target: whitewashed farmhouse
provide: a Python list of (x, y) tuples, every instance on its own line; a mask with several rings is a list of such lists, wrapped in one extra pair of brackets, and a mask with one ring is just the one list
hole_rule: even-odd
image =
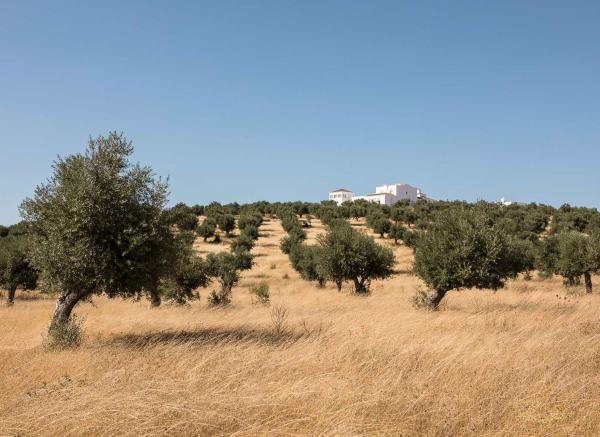
[(334, 201), (339, 205), (343, 203), (348, 201), (352, 201), (352, 199), (354, 195), (354, 193), (350, 191), (343, 188), (335, 190), (329, 193), (329, 200), (333, 200)]
[(419, 200), (423, 200), (427, 199), (425, 195), (419, 188), (406, 184), (387, 184), (375, 188), (375, 192), (371, 194), (360, 196), (355, 196), (353, 192), (345, 189), (339, 189), (329, 193), (329, 200), (333, 200), (339, 205), (345, 202), (360, 200), (362, 199), (371, 202), (378, 203), (384, 205), (393, 205), (398, 202), (407, 200), (411, 203), (415, 203)]

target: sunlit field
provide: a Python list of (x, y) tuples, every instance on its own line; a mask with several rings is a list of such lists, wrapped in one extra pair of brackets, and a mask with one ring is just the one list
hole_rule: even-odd
[[(412, 251), (387, 239), (376, 241), (395, 247), (397, 274), (389, 280), (374, 282), (370, 297), (354, 296), (348, 284), (340, 294), (331, 283), (323, 289), (300, 279), (279, 247), (279, 240), (285, 235), (278, 220), (266, 218), (253, 251), (256, 264), (233, 291), (233, 304), (225, 309), (209, 309), (206, 297), (215, 284), (201, 290), (202, 300), (180, 307), (166, 304), (153, 310), (145, 300), (135, 302), (101, 297), (77, 306), (74, 313), (85, 318), (85, 340), (79, 349), (51, 352), (44, 349), (44, 337), (54, 306), (53, 298), (37, 293), (18, 293), (14, 307), (0, 306), (0, 435), (243, 435), (600, 435), (600, 297), (565, 288), (559, 278), (511, 281), (505, 290), (449, 292), (440, 312), (415, 310), (410, 299), (422, 283), (411, 273)], [(271, 305), (256, 304), (248, 289), (264, 280), (270, 285)], [(228, 239), (217, 245), (196, 240), (195, 248), (202, 254), (228, 249)], [(323, 228), (316, 219), (309, 231), (309, 244)], [(366, 231), (361, 221), (349, 220), (356, 227)]]

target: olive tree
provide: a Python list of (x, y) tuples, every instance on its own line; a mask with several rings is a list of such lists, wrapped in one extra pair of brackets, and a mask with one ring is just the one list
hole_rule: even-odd
[(299, 273), (302, 279), (309, 281), (317, 281), (319, 287), (324, 287), (327, 278), (323, 272), (320, 263), (322, 249), (318, 246), (311, 246), (302, 244), (298, 244), (293, 247), (289, 253), (289, 256), (292, 267)]
[(389, 231), (389, 237), (393, 239), (396, 245), (397, 243), (398, 245), (398, 240), (402, 240), (404, 237), (405, 233), (405, 229), (403, 225), (399, 223), (393, 223), (390, 228)]
[(158, 289), (159, 294), (153, 296), (153, 305), (160, 304), (160, 296), (164, 297), (169, 301), (179, 305), (183, 305), (192, 300), (198, 299), (199, 295), (196, 291), (198, 288), (207, 286), (210, 279), (207, 273), (207, 267), (204, 260), (194, 253), (191, 245), (186, 244), (181, 247), (181, 252), (171, 267), (171, 274), (160, 281)]
[(593, 289), (592, 278), (592, 274), (600, 270), (600, 234), (596, 233), (589, 236), (578, 231), (568, 230), (555, 235), (551, 235), (542, 242), (538, 259), (539, 261), (541, 270), (547, 273), (561, 275), (564, 279), (565, 284), (570, 285), (578, 284), (583, 275), (586, 291), (588, 293), (592, 293)]
[(184, 203), (179, 203), (169, 210), (168, 214), (173, 224), (177, 225), (178, 229), (186, 231), (191, 231), (195, 230), (198, 225), (198, 219), (197, 215), (192, 208), (188, 206)]
[(198, 236), (202, 237), (204, 242), (209, 238), (215, 235), (216, 228), (217, 224), (215, 219), (211, 217), (206, 217), (201, 225), (197, 227), (196, 232)]
[(252, 237), (242, 232), (237, 238), (235, 238), (231, 244), (231, 248), (232, 252), (249, 251), (254, 247), (254, 241)]
[(233, 215), (229, 214), (221, 214), (216, 217), (217, 224), (222, 231), (226, 233), (224, 234), (228, 237), (231, 232), (235, 227), (235, 219)]
[(219, 252), (215, 254), (213, 253), (209, 254), (206, 259), (206, 272), (208, 276), (217, 280), (220, 285), (220, 290), (212, 292), (209, 298), (210, 303), (214, 305), (228, 305), (231, 301), (231, 294), (232, 288), (240, 281), (240, 271), (250, 269), (252, 265), (252, 257), (248, 252), (238, 253)]
[(372, 227), (374, 232), (380, 235), (381, 238), (384, 238), (384, 234), (390, 232), (391, 226), (391, 222), (385, 217), (381, 216), (372, 223)]
[(484, 215), (471, 211), (456, 209), (439, 213), (426, 232), (420, 234), (415, 247), (414, 271), (432, 291), (425, 299), (425, 305), (436, 310), (448, 291), (466, 288), (488, 288), (496, 290), (503, 287), (507, 279), (516, 277), (518, 273), (524, 270), (524, 263), (520, 245), (516, 245), (508, 235), (496, 227), (488, 224)]
[(24, 290), (31, 290), (36, 288), (38, 277), (38, 273), (33, 267), (27, 255), (26, 242), (24, 237), (17, 237), (9, 236), (0, 239), (0, 287), (7, 289), (7, 304), (12, 306), (14, 299), (17, 288)]
[(391, 249), (378, 244), (369, 236), (356, 231), (348, 224), (339, 223), (330, 227), (327, 233), (318, 236), (318, 241), (321, 248), (319, 266), (323, 275), (332, 280), (340, 291), (343, 281), (353, 281), (355, 294), (369, 294), (371, 281), (375, 279), (385, 279), (393, 274), (394, 256)]
[(105, 294), (109, 296), (136, 297), (156, 291), (161, 278), (169, 275), (171, 267), (178, 255), (178, 242), (173, 234), (169, 217), (165, 210), (167, 199), (167, 183), (155, 178), (152, 169), (129, 162), (134, 147), (123, 135), (112, 132), (107, 137), (91, 138), (85, 152), (58, 159), (54, 162), (52, 176), (36, 188), (33, 197), (25, 200), (20, 207), (22, 215), (31, 228), (31, 261), (60, 292), (49, 331), (69, 322), (72, 311), (78, 302), (95, 294)]

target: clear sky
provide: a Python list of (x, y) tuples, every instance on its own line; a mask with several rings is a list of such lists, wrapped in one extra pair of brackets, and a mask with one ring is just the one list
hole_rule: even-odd
[(196, 203), (267, 200), (322, 200), (330, 190), (344, 187), (364, 195), (382, 183), (405, 182), (421, 187), (429, 196), (441, 199), (494, 200), (504, 196), (512, 200), (600, 207), (600, 1), (588, 1), (281, 1), (110, 1), (84, 2), (3, 0), (0, 9), (0, 223), (9, 224), (18, 220), (17, 206), (50, 172), (51, 161), (57, 156), (82, 151), (89, 137), (113, 130), (123, 131), (136, 145), (135, 159), (152, 166), (159, 175), (171, 175), (171, 202)]

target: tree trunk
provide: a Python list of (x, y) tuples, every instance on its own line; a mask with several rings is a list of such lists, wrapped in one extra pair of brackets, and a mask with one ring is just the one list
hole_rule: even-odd
[(585, 272), (584, 275), (586, 294), (590, 294), (593, 292), (593, 288), (591, 275), (590, 272)]
[(68, 322), (70, 318), (72, 310), (82, 297), (84, 297), (74, 293), (70, 293), (66, 295), (60, 296), (57, 302), (55, 310), (49, 330), (58, 325), (60, 325)]
[(436, 310), (439, 308), (439, 305), (446, 293), (446, 291), (440, 291), (436, 290), (429, 294), (427, 297), (428, 304), (431, 309)]
[(360, 294), (366, 294), (368, 291), (366, 286), (365, 288), (365, 281), (364, 279), (360, 280), (356, 278), (352, 281), (354, 281), (355, 289), (355, 293)]
[(16, 291), (16, 286), (11, 285), (8, 289), (7, 300), (7, 305), (11, 305), (14, 304), (15, 293)]
[(343, 284), (341, 280), (336, 280), (335, 282), (337, 289), (338, 292), (341, 292), (342, 288), (342, 284)]
[(157, 290), (155, 289), (152, 289), (148, 290), (148, 296), (149, 298), (151, 303), (151, 307), (155, 308), (160, 306), (161, 304), (161, 297)]

